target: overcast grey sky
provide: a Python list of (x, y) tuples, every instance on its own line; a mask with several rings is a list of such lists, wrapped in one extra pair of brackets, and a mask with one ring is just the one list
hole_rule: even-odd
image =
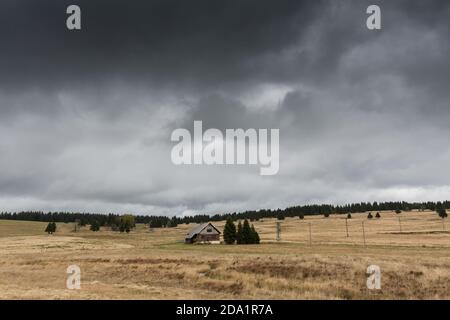
[[(418, 201), (450, 199), (450, 1), (373, 1), (225, 0), (93, 1), (3, 0), (0, 6), (0, 210), (58, 210), (177, 215), (203, 212), (213, 213), (263, 208), (275, 208), (308, 203), (398, 200)], [(280, 172), (273, 176), (260, 176), (258, 166), (174, 166), (170, 159), (170, 133), (179, 126), (192, 130), (193, 120), (203, 120), (203, 128), (280, 128)], [(74, 32), (65, 29), (66, 6), (77, 3), (82, 9), (82, 30)], [(382, 9), (382, 30), (372, 32), (366, 28), (366, 7), (377, 3)]]

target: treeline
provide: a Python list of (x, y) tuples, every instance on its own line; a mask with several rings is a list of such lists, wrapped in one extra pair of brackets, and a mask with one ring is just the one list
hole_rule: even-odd
[[(438, 208), (450, 209), (450, 201), (442, 202), (375, 202), (371, 203), (367, 202), (355, 203), (337, 206), (326, 204), (321, 204), (297, 206), (273, 210), (267, 209), (211, 215), (199, 215), (179, 217), (172, 217), (148, 215), (134, 215), (134, 220), (133, 224), (148, 224), (150, 228), (173, 227), (183, 223), (202, 223), (210, 221), (219, 221), (230, 218), (234, 221), (247, 219), (253, 221), (265, 218), (275, 218), (282, 219), (286, 217), (303, 217), (309, 215), (317, 215), (344, 214), (371, 211), (377, 211), (390, 210), (394, 211), (425, 210), (430, 210), (434, 211)], [(58, 212), (26, 211), (12, 213), (8, 212), (0, 212), (0, 219), (51, 222), (62, 222), (64, 223), (77, 222), (81, 225), (91, 225), (94, 223), (100, 226), (111, 226), (120, 228), (123, 215), (114, 214)], [(126, 224), (125, 229), (131, 227)]]
[(446, 209), (450, 209), (450, 201), (445, 201), (443, 202), (416, 202), (412, 203), (406, 202), (365, 202), (334, 206), (334, 205), (323, 204), (319, 205), (308, 205), (289, 207), (285, 209), (267, 210), (247, 211), (240, 213), (234, 213), (222, 215), (215, 215), (210, 218), (211, 221), (216, 221), (223, 220), (229, 217), (234, 220), (250, 219), (252, 221), (264, 218), (274, 218), (283, 219), (286, 217), (301, 217), (315, 215), (322, 215), (327, 216), (333, 214), (343, 214), (373, 211), (403, 211), (416, 210), (423, 211), (427, 210), (436, 211), (436, 209), (442, 207)]

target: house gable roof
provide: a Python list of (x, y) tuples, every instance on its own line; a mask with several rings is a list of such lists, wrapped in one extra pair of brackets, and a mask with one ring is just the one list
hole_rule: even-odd
[(204, 223), (197, 226), (190, 231), (186, 236), (186, 238), (192, 238), (194, 235), (198, 234), (202, 231), (208, 226), (209, 226), (213, 227), (220, 235), (220, 232), (212, 223), (208, 222), (209, 223)]

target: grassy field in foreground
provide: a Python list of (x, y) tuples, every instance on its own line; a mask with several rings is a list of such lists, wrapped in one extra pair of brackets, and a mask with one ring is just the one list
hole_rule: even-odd
[[(261, 245), (186, 245), (182, 243), (184, 236), (193, 225), (181, 225), (175, 228), (150, 230), (142, 224), (129, 234), (122, 234), (103, 229), (99, 232), (90, 232), (87, 227), (78, 232), (73, 233), (73, 224), (58, 223), (58, 232), (48, 236), (43, 232), (47, 223), (0, 220), (0, 298), (43, 299), (239, 299), (450, 299), (450, 232), (450, 227), (432, 212), (404, 212), (399, 215), (391, 212), (381, 212), (381, 219), (367, 220), (367, 213), (355, 214), (346, 224), (345, 216), (289, 218), (282, 221), (281, 242), (275, 242), (275, 219), (269, 219), (253, 222), (262, 239)], [(372, 264), (379, 265), (382, 273), (382, 288), (378, 292), (366, 288), (366, 268)], [(81, 267), (81, 290), (66, 290), (67, 267), (73, 263)], [(216, 225), (222, 231), (224, 223), (219, 221)]]

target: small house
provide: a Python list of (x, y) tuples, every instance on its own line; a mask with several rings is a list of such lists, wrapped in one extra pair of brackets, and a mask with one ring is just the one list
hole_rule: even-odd
[(205, 223), (199, 225), (191, 230), (185, 237), (185, 243), (220, 243), (220, 231), (211, 223)]

